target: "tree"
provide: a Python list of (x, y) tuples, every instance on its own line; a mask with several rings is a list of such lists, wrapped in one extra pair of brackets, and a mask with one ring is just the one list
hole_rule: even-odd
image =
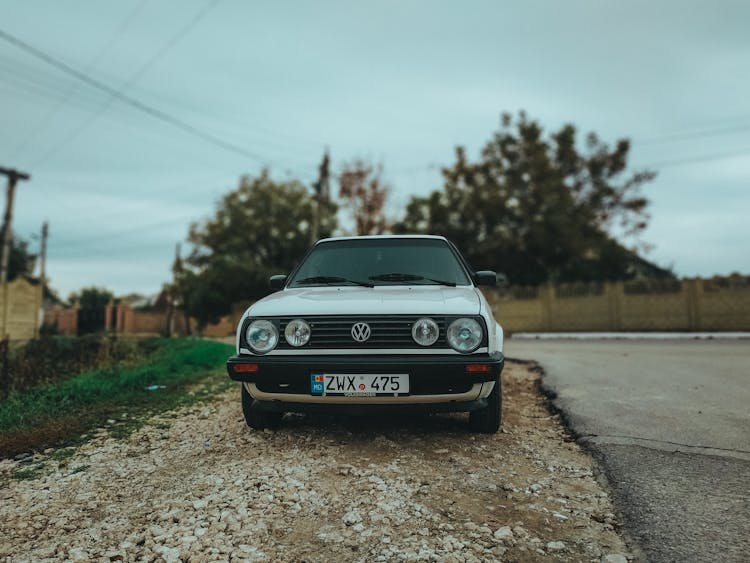
[(31, 277), (36, 264), (37, 255), (31, 254), (28, 250), (28, 242), (14, 235), (11, 239), (10, 253), (8, 259), (8, 282), (20, 277)]
[(614, 238), (615, 229), (634, 241), (647, 224), (647, 200), (638, 193), (641, 185), (653, 179), (655, 174), (649, 171), (627, 172), (627, 159), (630, 147), (628, 139), (619, 140), (612, 149), (592, 133), (587, 136), (584, 151), (577, 149), (575, 126), (566, 124), (557, 132), (546, 134), (540, 125), (521, 112), (515, 119), (507, 114), (502, 115), (501, 128), (485, 146), (476, 162), (469, 162), (462, 147), (456, 148), (456, 163), (443, 170), (444, 188), (425, 197), (413, 197), (407, 207), (405, 218), (394, 227), (396, 232), (427, 232), (445, 235), (456, 243), (474, 266), (493, 268), (506, 274), (513, 283), (537, 284), (549, 281), (583, 281), (628, 279), (642, 274), (670, 276), (670, 272), (648, 264)]
[(114, 299), (113, 293), (103, 288), (90, 287), (84, 288), (78, 293), (71, 294), (69, 298), (69, 302), (77, 302), (79, 306), (78, 317), (78, 333), (82, 334), (98, 332), (104, 329), (105, 313), (105, 306)]
[[(184, 307), (203, 326), (230, 312), (233, 304), (260, 298), (268, 293), (268, 277), (273, 274), (289, 272), (308, 249), (313, 216), (313, 200), (307, 189), (297, 181), (278, 182), (271, 179), (266, 170), (256, 177), (242, 177), (238, 188), (222, 197), (213, 217), (203, 223), (191, 225), (188, 239), (194, 247), (176, 273), (176, 281)], [(330, 203), (321, 202), (320, 217), (320, 236), (329, 236), (336, 227), (336, 206)]]
[(361, 235), (381, 234), (387, 231), (389, 225), (384, 212), (384, 207), (391, 188), (381, 180), (382, 166), (375, 167), (360, 160), (356, 160), (351, 163), (344, 165), (339, 175), (339, 196), (343, 201), (343, 205), (349, 209), (355, 222), (356, 234)]

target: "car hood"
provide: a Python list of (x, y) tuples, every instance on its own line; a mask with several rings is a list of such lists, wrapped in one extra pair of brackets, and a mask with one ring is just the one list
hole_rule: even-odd
[(470, 286), (449, 287), (443, 286), (377, 286), (373, 288), (359, 287), (321, 287), (286, 289), (270, 295), (252, 305), (248, 311), (248, 316), (290, 316), (339, 315), (421, 314), (428, 315), (477, 315), (480, 311), (480, 300), (474, 287)]

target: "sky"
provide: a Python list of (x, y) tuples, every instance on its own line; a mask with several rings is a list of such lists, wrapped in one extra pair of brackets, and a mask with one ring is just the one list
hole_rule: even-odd
[(169, 278), (176, 242), (185, 241), (189, 224), (211, 216), (221, 195), (236, 187), (239, 176), (269, 168), (274, 177), (313, 182), (323, 150), (329, 146), (334, 168), (360, 157), (383, 163), (385, 179), (394, 187), (388, 211), (397, 218), (412, 195), (423, 195), (442, 186), (439, 167), (452, 164), (457, 144), (473, 158), (498, 127), (500, 113), (523, 110), (549, 130), (571, 122), (583, 133), (593, 131), (610, 144), (623, 137), (632, 139), (630, 170), (654, 169), (659, 175), (642, 189), (650, 201), (651, 222), (641, 239), (654, 247), (645, 257), (686, 277), (750, 271), (750, 32), (750, 3), (743, 1), (440, 1), (352, 1), (134, 0), (103, 2), (96, 0), (0, 0), (0, 30), (59, 60), (91, 80), (167, 114), (212, 139), (206, 140), (136, 109), (116, 97), (64, 73), (0, 37), (0, 165), (31, 173), (31, 181), (19, 183), (14, 209), (13, 230), (38, 250), (38, 234), (45, 219), (50, 223), (47, 270), (52, 285), (63, 297), (82, 287), (101, 286), (117, 292), (154, 294)]

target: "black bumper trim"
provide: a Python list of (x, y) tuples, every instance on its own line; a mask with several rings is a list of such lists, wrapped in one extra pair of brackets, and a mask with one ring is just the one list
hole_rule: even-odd
[[(281, 378), (309, 376), (312, 372), (381, 373), (401, 373), (408, 372), (413, 379), (427, 379), (434, 377), (455, 379), (456, 381), (478, 383), (495, 381), (501, 373), (504, 365), (504, 357), (502, 353), (497, 352), (490, 354), (454, 355), (390, 355), (386, 356), (362, 354), (348, 355), (260, 356), (240, 355), (230, 357), (227, 362), (228, 377), (236, 381), (251, 383), (275, 383)], [(479, 364), (490, 364), (489, 372), (466, 372), (466, 365)], [(259, 367), (256, 372), (237, 372), (234, 367), (244, 364), (255, 364)]]
[(280, 401), (258, 401), (257, 404), (259, 409), (265, 412), (291, 412), (309, 414), (340, 415), (355, 416), (404, 415), (418, 415), (454, 412), (469, 412), (481, 409), (487, 406), (487, 399), (478, 399), (471, 401), (456, 401), (433, 403), (376, 404), (347, 403), (304, 403)]

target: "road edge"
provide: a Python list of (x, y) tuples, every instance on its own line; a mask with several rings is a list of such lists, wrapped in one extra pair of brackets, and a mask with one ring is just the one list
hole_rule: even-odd
[(646, 555), (628, 526), (624, 511), (620, 507), (622, 500), (616, 490), (612, 485), (612, 477), (610, 469), (606, 461), (606, 457), (587, 436), (576, 431), (567, 412), (557, 402), (559, 396), (556, 390), (547, 385), (545, 378), (546, 373), (541, 363), (535, 360), (507, 357), (506, 361), (524, 365), (531, 371), (540, 374), (536, 386), (546, 408), (552, 415), (557, 415), (566, 434), (566, 441), (574, 442), (593, 460), (594, 478), (611, 499), (617, 520), (616, 532), (620, 535), (636, 561), (643, 562), (647, 561)]

